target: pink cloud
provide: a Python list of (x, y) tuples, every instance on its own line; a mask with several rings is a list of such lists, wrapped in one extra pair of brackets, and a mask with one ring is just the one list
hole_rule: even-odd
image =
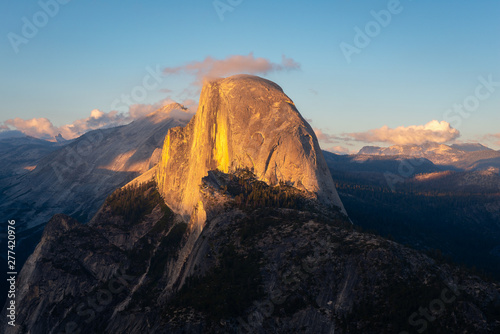
[(342, 146), (331, 146), (333, 147), (328, 147), (324, 150), (334, 153), (339, 154), (351, 154), (356, 152), (351, 152), (349, 149)]
[(318, 140), (319, 141), (325, 143), (330, 143), (330, 144), (334, 143), (338, 143), (339, 142), (337, 141), (342, 139), (338, 137), (330, 134), (324, 133), (321, 129), (315, 128), (314, 127), (314, 131)]
[(51, 122), (48, 118), (35, 118), (28, 120), (24, 120), (20, 118), (13, 118), (15, 119), (10, 119), (4, 122), (4, 126), (10, 129), (16, 129), (26, 134), (26, 135), (38, 138), (47, 139), (54, 137), (58, 134), (57, 129)]
[(483, 140), (490, 142), (492, 142), (496, 145), (500, 146), (500, 133), (496, 133), (498, 134), (488, 134), (483, 137)]
[[(92, 130), (108, 128), (128, 124), (137, 119), (144, 117), (157, 110), (175, 102), (169, 99), (165, 99), (154, 104), (136, 104), (131, 106), (127, 114), (120, 113), (113, 111), (106, 113), (96, 109), (92, 110), (89, 117), (77, 120), (72, 123), (57, 127), (47, 118), (36, 118), (25, 120), (20, 118), (10, 119), (0, 125), (0, 130), (4, 131), (13, 130), (18, 130), (29, 136), (49, 140), (53, 140), (59, 133), (66, 139), (74, 139)], [(190, 119), (195, 112), (198, 104), (192, 100), (187, 100), (182, 104), (188, 109), (177, 112), (172, 111), (170, 116), (175, 118)]]
[(204, 80), (209, 80), (230, 75), (243, 73), (248, 74), (260, 74), (264, 75), (273, 72), (288, 70), (295, 70), (300, 69), (300, 64), (293, 60), (283, 55), (281, 64), (272, 62), (265, 58), (255, 58), (252, 52), (248, 56), (236, 55), (230, 56), (225, 59), (219, 60), (211, 57), (207, 57), (202, 61), (193, 61), (182, 66), (165, 68), (163, 72), (168, 75), (171, 74), (183, 74), (194, 75), (196, 79), (194, 84), (199, 86), (202, 85)]
[(444, 143), (452, 141), (456, 139), (460, 136), (460, 132), (452, 127), (448, 122), (434, 120), (424, 125), (412, 125), (407, 127), (401, 126), (393, 129), (386, 126), (380, 128), (357, 133), (348, 133), (343, 135), (348, 139), (370, 143), (375, 142), (380, 142), (394, 144), (398, 145), (413, 144), (419, 145), (427, 142)]
[(130, 121), (127, 117), (114, 111), (109, 113), (105, 113), (94, 108), (88, 118), (77, 120), (73, 123), (57, 127), (47, 118), (36, 118), (25, 120), (20, 118), (10, 119), (4, 122), (4, 125), (9, 129), (14, 129), (20, 131), (29, 136), (50, 140), (59, 134), (60, 134), (67, 139), (73, 139), (87, 132), (95, 129), (111, 127), (125, 124)]

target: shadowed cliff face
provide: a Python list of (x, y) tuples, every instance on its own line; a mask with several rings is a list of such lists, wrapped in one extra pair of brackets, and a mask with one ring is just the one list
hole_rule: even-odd
[(310, 192), (324, 204), (338, 206), (345, 213), (312, 128), (302, 117), (291, 100), (278, 85), (262, 78), (246, 75), (239, 75), (206, 83), (202, 90), (199, 107), (196, 115), (185, 128), (175, 128), (170, 130), (165, 140), (162, 157), (156, 175), (159, 188), (168, 205), (183, 216), (191, 216), (192, 220), (202, 223), (205, 219), (198, 189), (202, 178), (207, 175), (207, 171), (217, 169), (227, 172), (246, 167), (253, 169), (259, 179), (269, 184), (274, 184), (280, 181), (287, 182), (300, 189)]

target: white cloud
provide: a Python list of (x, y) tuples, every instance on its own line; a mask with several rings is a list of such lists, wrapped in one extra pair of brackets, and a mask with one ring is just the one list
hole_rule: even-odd
[(61, 126), (57, 128), (56, 132), (60, 133), (66, 139), (72, 139), (78, 137), (91, 130), (107, 128), (113, 127), (126, 124), (131, 122), (130, 118), (116, 111), (112, 111), (108, 113), (105, 113), (97, 109), (93, 109), (91, 113), (90, 117), (78, 120), (77, 120), (71, 124)]
[(131, 121), (130, 119), (125, 116), (114, 111), (107, 113), (94, 109), (91, 113), (90, 117), (83, 119), (77, 120), (71, 124), (61, 126), (61, 127), (54, 126), (52, 122), (46, 118), (36, 118), (25, 120), (20, 118), (10, 119), (4, 122), (4, 125), (9, 129), (14, 129), (22, 132), (26, 135), (42, 139), (51, 140), (60, 133), (65, 139), (72, 139), (80, 136), (89, 131), (101, 128), (106, 128), (125, 124)]
[[(106, 113), (96, 109), (92, 110), (89, 117), (77, 120), (72, 123), (58, 127), (53, 124), (48, 118), (36, 118), (25, 120), (20, 118), (10, 119), (0, 125), (0, 131), (18, 130), (29, 136), (47, 140), (53, 140), (59, 133), (66, 139), (71, 139), (76, 138), (92, 130), (108, 128), (127, 124), (146, 115), (174, 102), (168, 98), (153, 104), (136, 104), (131, 106), (127, 114), (120, 113), (113, 111)], [(180, 112), (171, 111), (170, 116), (183, 119), (190, 119), (195, 112), (198, 104), (192, 100), (187, 100), (182, 104), (189, 109)]]
[(89, 117), (96, 119), (103, 118), (101, 117), (105, 116), (105, 113), (97, 109), (95, 109), (91, 111), (91, 116)]
[(49, 139), (54, 137), (57, 133), (57, 128), (46, 118), (35, 118), (28, 120), (24, 120), (20, 118), (9, 119), (2, 124), (9, 129), (15, 129), (21, 131), (27, 135), (30, 136), (43, 139)]
[(452, 127), (448, 122), (434, 120), (423, 125), (400, 126), (394, 129), (387, 126), (384, 126), (378, 129), (369, 130), (365, 132), (343, 134), (347, 139), (369, 143), (374, 143), (374, 142), (394, 144), (398, 145), (413, 144), (419, 145), (427, 142), (444, 143), (452, 141), (456, 139), (460, 136), (460, 132)]

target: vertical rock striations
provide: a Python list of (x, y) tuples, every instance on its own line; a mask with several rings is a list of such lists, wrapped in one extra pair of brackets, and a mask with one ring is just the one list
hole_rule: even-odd
[(239, 75), (217, 80), (204, 84), (197, 113), (186, 127), (170, 129), (164, 143), (163, 151), (156, 178), (160, 191), (168, 205), (179, 213), (201, 224), (205, 219), (200, 194), (198, 190), (202, 179), (209, 170), (217, 169), (227, 172), (246, 167), (252, 169), (259, 178), (269, 184), (274, 184), (280, 181), (287, 182), (316, 196), (322, 204), (338, 206), (345, 213), (342, 203), (336, 191), (334, 184), (312, 128), (302, 117), (291, 100), (277, 84), (255, 76), (245, 75)]

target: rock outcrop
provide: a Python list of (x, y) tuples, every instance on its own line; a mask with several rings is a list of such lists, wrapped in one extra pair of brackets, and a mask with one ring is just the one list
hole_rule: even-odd
[(206, 219), (202, 205), (198, 188), (208, 171), (217, 169), (224, 172), (228, 172), (245, 167), (253, 170), (260, 180), (272, 185), (281, 181), (312, 193), (322, 204), (338, 206), (345, 213), (342, 203), (338, 195), (313, 130), (300, 114), (292, 101), (276, 83), (254, 76), (246, 75), (239, 75), (206, 83), (202, 90), (197, 113), (186, 127), (170, 129), (165, 141), (156, 177), (160, 192), (169, 206), (178, 213), (200, 223)]
[[(18, 281), (16, 327), (6, 325), (6, 306), (0, 316), (0, 331), (7, 334), (82, 333), (196, 333), (390, 333), (423, 332), (427, 327), (429, 333), (499, 333), (500, 295), (498, 283), (487, 282), (463, 270), (436, 261), (418, 252), (371, 234), (356, 232), (343, 215), (327, 217), (321, 213), (260, 204), (258, 198), (239, 204), (234, 195), (245, 187), (230, 186), (246, 184), (233, 176), (217, 172), (204, 179), (203, 187), (210, 199), (225, 199), (219, 213), (208, 211), (206, 226), (191, 246), (195, 233), (163, 204), (153, 182), (134, 189), (123, 189), (109, 198), (90, 224), (83, 225), (64, 215), (56, 215), (46, 227), (42, 240), (20, 273)], [(272, 191), (271, 187), (249, 180), (253, 186)]]

